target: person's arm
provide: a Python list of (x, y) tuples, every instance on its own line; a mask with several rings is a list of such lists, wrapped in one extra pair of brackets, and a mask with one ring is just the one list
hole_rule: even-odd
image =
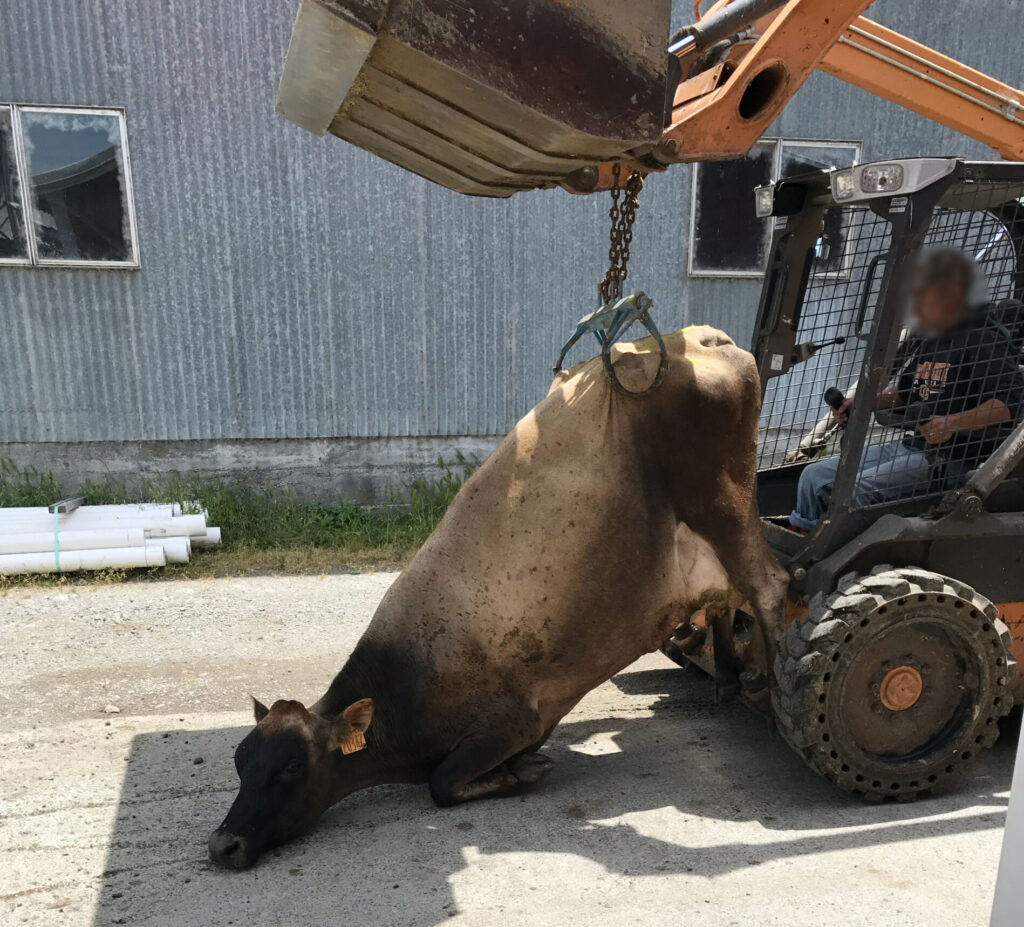
[(888, 387), (876, 396), (874, 411), (888, 410), (906, 404), (897, 387)]
[(973, 391), (980, 403), (972, 408), (942, 416), (936, 416), (917, 427), (930, 445), (942, 444), (959, 432), (970, 432), (1011, 421), (1019, 420), (1024, 402), (1024, 390), (1017, 351), (1006, 337), (989, 329), (981, 328), (975, 334), (973, 365), (981, 373), (972, 380)]
[[(873, 407), (873, 411), (886, 410), (905, 404), (898, 390), (894, 387), (889, 387), (877, 395)], [(839, 408), (833, 410), (833, 414), (837, 421), (842, 424), (848, 421), (849, 413), (854, 401), (854, 396), (845, 400)]]
[(918, 426), (918, 430), (930, 445), (943, 443), (959, 432), (967, 432), (1007, 422), (1011, 419), (1010, 410), (1002, 400), (993, 398), (985, 401), (975, 408), (944, 416), (934, 417)]

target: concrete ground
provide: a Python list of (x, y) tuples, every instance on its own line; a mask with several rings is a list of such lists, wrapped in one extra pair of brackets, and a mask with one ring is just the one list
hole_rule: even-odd
[(976, 927), (987, 922), (1013, 763), (1013, 736), (1005, 736), (959, 789), (916, 804), (870, 806), (836, 791), (805, 768), (760, 719), (740, 703), (714, 708), (710, 680), (653, 654), (589, 695), (556, 732), (548, 749), (556, 770), (530, 795), (440, 810), (422, 787), (384, 787), (349, 798), (327, 815), (315, 832), (239, 875), (216, 870), (206, 860), (206, 835), (222, 818), (235, 792), (232, 750), (250, 722), (248, 696), (314, 698), (328, 685), (393, 576), (381, 575), (126, 584), (66, 591), (17, 591), (0, 598), (0, 918), (4, 925), (407, 925), (741, 925), (745, 927), (902, 924)]

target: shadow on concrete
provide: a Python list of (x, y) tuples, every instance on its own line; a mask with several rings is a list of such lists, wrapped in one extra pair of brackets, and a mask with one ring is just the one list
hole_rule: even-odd
[[(700, 674), (673, 668), (622, 674), (614, 681), (625, 694), (658, 696), (648, 717), (626, 716), (617, 700), (600, 719), (570, 722), (557, 729), (547, 751), (556, 761), (556, 771), (531, 794), (441, 810), (432, 804), (424, 786), (386, 786), (352, 796), (327, 814), (312, 834), (267, 856), (255, 869), (237, 874), (218, 871), (206, 860), (205, 841), (235, 795), (232, 749), (245, 733), (243, 727), (137, 735), (129, 755), (94, 924), (270, 924), (437, 925), (459, 912), (452, 882), (476, 867), (480, 880), (514, 878), (514, 863), (500, 859), (489, 877), (487, 866), (503, 854), (569, 854), (618, 874), (641, 876), (671, 873), (711, 877), (772, 860), (1002, 827), (1014, 756), (1013, 736), (1006, 736), (980, 760), (972, 779), (956, 790), (910, 805), (869, 805), (841, 793), (816, 776), (781, 743), (765, 721), (740, 703), (713, 707), (711, 682)], [(694, 846), (688, 840), (688, 823), (701, 819), (760, 823), (762, 842)], [(657, 822), (638, 828), (629, 816), (654, 811)]]

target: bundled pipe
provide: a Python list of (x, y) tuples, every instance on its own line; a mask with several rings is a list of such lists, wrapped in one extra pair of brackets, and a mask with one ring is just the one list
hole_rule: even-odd
[(147, 504), (72, 506), (70, 512), (55, 504), (56, 512), (44, 507), (16, 507), (0, 509), (0, 575), (28, 572), (65, 572), (85, 570), (164, 566), (168, 563), (188, 563), (194, 549), (211, 549), (221, 545), (221, 529), (207, 525), (207, 513), (183, 514), (180, 504)]

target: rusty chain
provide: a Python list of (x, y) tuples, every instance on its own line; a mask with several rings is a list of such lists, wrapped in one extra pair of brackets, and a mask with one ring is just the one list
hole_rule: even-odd
[(613, 164), (613, 185), (610, 191), (612, 202), (609, 212), (610, 224), (609, 268), (598, 288), (600, 304), (607, 304), (621, 297), (623, 284), (628, 274), (628, 266), (639, 195), (644, 183), (644, 173), (631, 170), (624, 186), (621, 185), (621, 163), (616, 160)]
[[(612, 164), (613, 180), (611, 192), (609, 247), (609, 268), (598, 287), (600, 308), (595, 315), (614, 310), (616, 321), (622, 313), (621, 323), (613, 320), (610, 329), (597, 334), (602, 346), (602, 363), (616, 391), (632, 397), (643, 397), (658, 387), (667, 372), (668, 358), (663, 340), (648, 312), (652, 302), (643, 294), (635, 294), (627, 300), (623, 300), (623, 285), (627, 277), (639, 194), (643, 187), (645, 174), (631, 169), (624, 185), (621, 184), (622, 162), (616, 161)], [(632, 324), (633, 320), (641, 322), (655, 340), (660, 354), (659, 365), (651, 384), (639, 390), (628, 389), (618, 378), (611, 359), (611, 347), (617, 336)], [(582, 331), (579, 327), (575, 336), (565, 347), (555, 369), (559, 370), (566, 351)], [(635, 301), (637, 305), (637, 315), (631, 317), (626, 302)]]
[[(669, 361), (665, 344), (649, 313), (652, 303), (645, 293), (635, 293), (628, 297), (622, 297), (623, 284), (628, 275), (628, 266), (639, 195), (644, 183), (644, 173), (631, 170), (623, 187), (621, 183), (622, 164), (616, 160), (613, 164), (613, 184), (611, 190), (609, 268), (599, 286), (599, 305), (596, 310), (580, 319), (573, 334), (564, 345), (553, 369), (556, 376), (563, 372), (562, 363), (570, 349), (586, 333), (594, 334), (601, 345), (601, 358), (604, 369), (616, 391), (632, 398), (645, 396), (657, 388), (667, 373)], [(635, 322), (641, 322), (653, 339), (659, 351), (659, 365), (652, 380), (646, 387), (636, 390), (628, 388), (620, 381), (612, 360), (611, 350), (616, 340)]]

